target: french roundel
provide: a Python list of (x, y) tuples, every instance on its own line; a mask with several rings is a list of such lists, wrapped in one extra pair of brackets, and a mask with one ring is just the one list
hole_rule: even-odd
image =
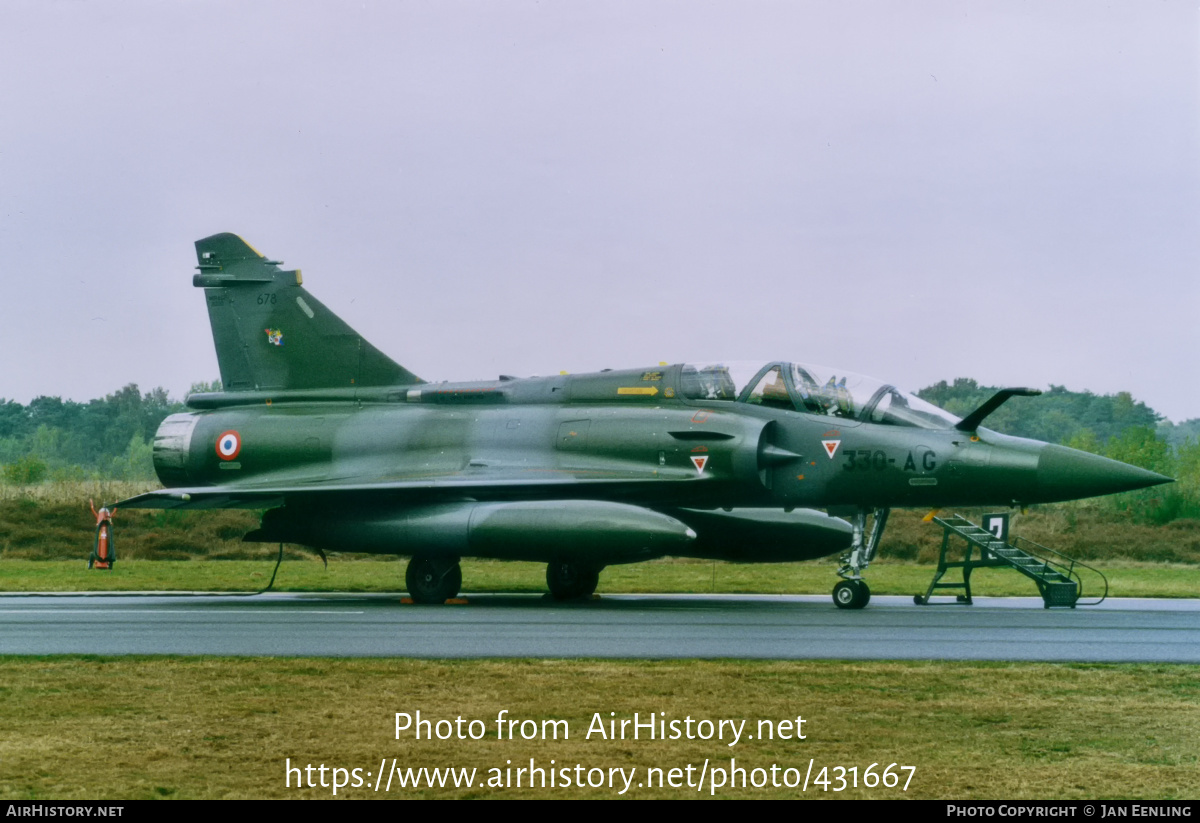
[(218, 456), (223, 460), (229, 461), (236, 459), (240, 452), (241, 448), (241, 440), (240, 436), (236, 431), (230, 430), (221, 434), (217, 440), (216, 449)]

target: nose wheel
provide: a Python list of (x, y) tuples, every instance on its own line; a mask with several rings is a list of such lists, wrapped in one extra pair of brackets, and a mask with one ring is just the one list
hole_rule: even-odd
[(833, 589), (833, 601), (838, 608), (845, 609), (861, 609), (867, 605), (870, 599), (870, 589), (866, 582), (860, 579), (847, 579), (839, 582)]

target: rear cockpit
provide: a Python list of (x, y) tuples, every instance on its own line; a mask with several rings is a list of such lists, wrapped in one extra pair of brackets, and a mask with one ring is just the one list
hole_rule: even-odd
[(958, 418), (915, 396), (877, 379), (826, 367), (778, 361), (765, 364), (752, 362), (685, 364), (682, 369), (680, 391), (685, 398), (701, 402), (721, 401), (747, 403), (851, 421), (932, 429), (949, 429), (959, 422)]

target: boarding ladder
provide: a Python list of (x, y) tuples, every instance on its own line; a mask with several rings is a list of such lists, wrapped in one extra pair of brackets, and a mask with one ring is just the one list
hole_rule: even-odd
[[(938, 568), (925, 594), (914, 596), (914, 602), (923, 605), (931, 604), (930, 598), (939, 590), (960, 589), (955, 603), (972, 604), (970, 577), (974, 568), (997, 567), (1012, 568), (1034, 581), (1043, 599), (1045, 608), (1098, 604), (1107, 597), (1108, 583), (1103, 574), (1094, 568), (1026, 539), (1017, 537), (1008, 542), (999, 539), (992, 533), (956, 514), (947, 518), (933, 518), (944, 530)], [(1081, 569), (1096, 575), (1103, 586), (1103, 594), (1097, 599), (1084, 602)], [(966, 544), (962, 561), (947, 559), (953, 538), (961, 538)], [(950, 568), (962, 568), (962, 582), (940, 582)], [(978, 557), (973, 556), (978, 549)]]

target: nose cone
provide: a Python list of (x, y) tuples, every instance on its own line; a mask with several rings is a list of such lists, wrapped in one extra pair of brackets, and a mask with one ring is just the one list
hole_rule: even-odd
[(1174, 481), (1173, 479), (1157, 473), (1104, 457), (1057, 445), (1047, 445), (1042, 449), (1037, 466), (1037, 476), (1041, 502), (1053, 502), (1098, 496), (1145, 488)]

